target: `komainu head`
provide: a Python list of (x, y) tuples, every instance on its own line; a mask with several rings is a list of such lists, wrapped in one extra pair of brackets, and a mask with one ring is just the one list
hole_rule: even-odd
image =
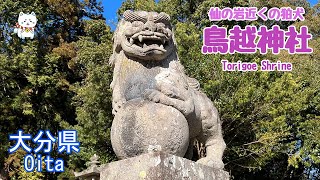
[(170, 17), (168, 14), (161, 12), (161, 13), (141, 11), (137, 11), (133, 12), (128, 10), (123, 13), (123, 19), (119, 23), (116, 31), (114, 37), (114, 53), (119, 53), (122, 49), (126, 56), (143, 60), (151, 60), (160, 61), (165, 59), (171, 54), (174, 49), (174, 43), (172, 29), (170, 22)]

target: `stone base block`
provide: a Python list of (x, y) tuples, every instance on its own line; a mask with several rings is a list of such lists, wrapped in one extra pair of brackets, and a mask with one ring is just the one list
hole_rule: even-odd
[(163, 180), (217, 180), (229, 180), (229, 175), (226, 171), (214, 169), (210, 167), (196, 163), (187, 159), (172, 155), (159, 152), (154, 152), (152, 153), (144, 154), (139, 156), (119, 161), (114, 162), (100, 166), (100, 180)]

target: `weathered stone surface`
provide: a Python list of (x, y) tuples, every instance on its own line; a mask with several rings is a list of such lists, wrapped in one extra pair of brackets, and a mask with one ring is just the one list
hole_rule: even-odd
[(217, 110), (207, 96), (199, 90), (199, 82), (185, 74), (182, 66), (179, 61), (177, 53), (177, 47), (170, 22), (170, 17), (166, 13), (162, 13), (139, 11), (135, 12), (129, 11), (125, 11), (123, 15), (124, 18), (120, 21), (114, 35), (113, 53), (110, 59), (110, 63), (114, 66), (114, 74), (111, 86), (113, 90), (113, 114), (115, 115), (111, 131), (111, 139), (112, 145), (117, 156), (121, 159), (133, 157), (144, 153), (148, 151), (149, 147), (157, 147), (164, 152), (191, 159), (193, 150), (193, 142), (196, 140), (204, 145), (206, 153), (206, 157), (201, 157), (197, 162), (219, 169), (223, 169), (224, 165), (222, 161), (223, 152), (226, 146), (222, 136), (221, 124)]
[(147, 153), (149, 148), (158, 147), (168, 154), (175, 154), (183, 157), (188, 149), (189, 143), (189, 131), (188, 124), (184, 116), (177, 110), (165, 105), (142, 100), (136, 101), (138, 100), (129, 102), (123, 107), (124, 112), (115, 117), (111, 132), (112, 132), (111, 136), (113, 137), (112, 146), (117, 153), (118, 158), (123, 159), (129, 157), (133, 157), (142, 154)]
[(163, 152), (154, 152), (119, 161), (107, 164), (100, 167), (100, 180), (139, 180), (143, 179), (148, 180), (200, 180), (229, 180), (229, 174), (222, 170), (214, 169), (211, 167), (199, 164), (181, 157), (176, 156), (162, 153)]

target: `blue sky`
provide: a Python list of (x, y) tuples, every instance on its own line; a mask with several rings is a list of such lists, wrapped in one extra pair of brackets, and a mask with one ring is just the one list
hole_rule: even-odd
[(104, 17), (106, 18), (107, 22), (107, 24), (111, 26), (112, 30), (113, 29), (115, 28), (115, 24), (117, 21), (117, 11), (118, 9), (121, 5), (124, 0), (102, 0), (102, 2), (104, 9)]
[[(102, 2), (104, 9), (104, 16), (107, 20), (107, 24), (110, 25), (113, 30), (115, 29), (115, 26), (117, 22), (117, 10), (121, 5), (124, 0), (102, 0)], [(314, 5), (316, 4), (318, 0), (307, 0), (312, 4), (310, 5)]]
[(312, 6), (316, 4), (318, 1), (319, 0), (308, 0)]

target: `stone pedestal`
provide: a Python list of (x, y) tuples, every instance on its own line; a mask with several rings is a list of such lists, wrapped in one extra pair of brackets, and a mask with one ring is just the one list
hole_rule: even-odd
[(196, 163), (187, 159), (172, 155), (159, 152), (154, 152), (145, 154), (135, 157), (102, 165), (99, 167), (100, 173), (100, 180), (166, 180), (229, 180), (229, 175), (226, 171), (213, 169), (213, 168)]

